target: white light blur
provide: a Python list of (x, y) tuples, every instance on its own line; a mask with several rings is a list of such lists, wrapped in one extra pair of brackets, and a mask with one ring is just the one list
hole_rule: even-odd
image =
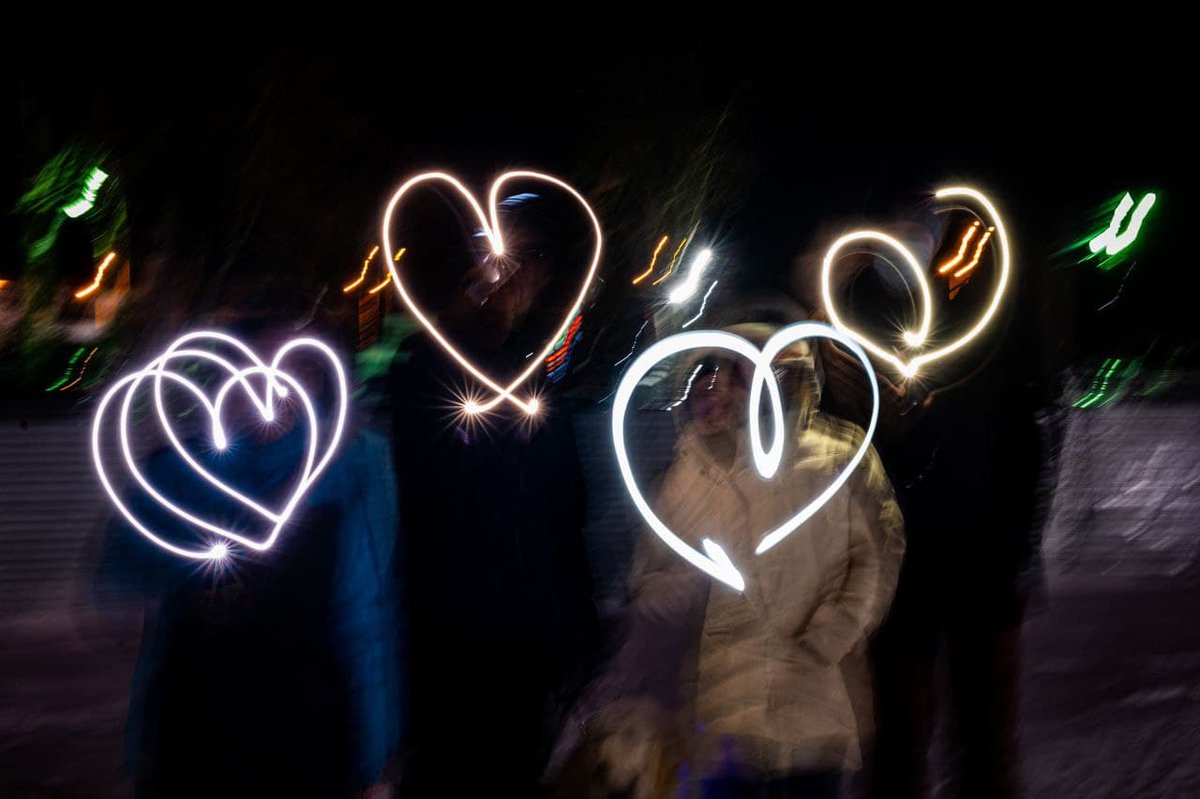
[[(301, 500), (329, 464), (344, 431), (347, 409), (348, 389), (344, 371), (333, 349), (313, 338), (292, 339), (277, 351), (270, 364), (263, 362), (248, 346), (230, 336), (214, 331), (200, 331), (180, 337), (162, 354), (141, 369), (119, 379), (105, 394), (97, 409), (92, 428), (92, 455), (99, 479), (116, 508), (136, 530), (160, 547), (182, 557), (215, 561), (228, 557), (228, 545), (220, 540), (210, 548), (201, 550), (174, 545), (145, 525), (123, 502), (111, 482), (103, 458), (100, 441), (110, 403), (122, 399), (117, 431), (126, 468), (145, 492), (167, 510), (191, 524), (257, 551), (269, 550)], [(212, 445), (220, 450), (229, 446), (220, 414), (230, 390), (240, 387), (265, 422), (274, 421), (276, 397), (288, 397), (292, 391), (303, 408), (309, 434), (302, 471), (289, 498), (279, 510), (272, 510), (217, 478), (195, 460), (177, 436), (166, 408), (162, 390), (164, 379), (184, 388), (210, 416)], [(151, 379), (158, 421), (175, 451), (199, 477), (214, 487), (266, 519), (273, 526), (265, 539), (257, 540), (219, 526), (176, 505), (154, 487), (137, 466), (129, 431), (130, 411), (138, 389), (145, 380)], [(305, 388), (280, 365), (289, 354), (300, 349), (314, 350), (330, 363), (337, 385), (337, 411), (333, 429), (318, 460), (317, 446), (322, 437), (314, 405)], [(228, 374), (212, 401), (201, 387), (179, 371), (170, 369), (172, 362), (200, 360)], [(182, 346), (195, 341), (223, 344), (235, 349), (250, 365), (240, 366), (212, 352)], [(248, 378), (259, 375), (266, 379), (261, 397)]]
[(1129, 211), (1134, 208), (1134, 201), (1127, 191), (1118, 205), (1107, 229), (1089, 242), (1089, 250), (1094, 253), (1104, 248), (1106, 255), (1115, 255), (1128, 246), (1136, 239), (1145, 217), (1154, 205), (1157, 196), (1153, 193), (1146, 194), (1138, 204), (1123, 233), (1119, 233), (1121, 225)]
[[(382, 219), (382, 240), (386, 262), (393, 283), (401, 298), (412, 314), (448, 355), (477, 380), (496, 393), (492, 398), (479, 403), (475, 413), (485, 413), (507, 399), (530, 415), (537, 413), (537, 401), (518, 398), (514, 392), (528, 380), (554, 348), (554, 344), (564, 335), (583, 304), (597, 270), (602, 250), (602, 230), (596, 214), (583, 196), (569, 184), (548, 174), (532, 171), (518, 170), (503, 173), (493, 181), (489, 194), (487, 213), (467, 187), (452, 175), (444, 172), (421, 173), (405, 181), (391, 197)], [(444, 336), (433, 321), (421, 309), (403, 282), (393, 256), (390, 228), (393, 216), (400, 202), (411, 189), (423, 183), (434, 182), (447, 183), (465, 199), (478, 220), (482, 233), (496, 256), (504, 255), (505, 247), (497, 207), (497, 199), (504, 184), (516, 178), (547, 182), (570, 193), (585, 211), (593, 226), (595, 241), (592, 257), (583, 282), (574, 300), (557, 329), (548, 339), (540, 355), (506, 386), (499, 384), (474, 365)]]
[(701, 305), (696, 315), (684, 322), (680, 328), (686, 328), (700, 319), (704, 312), (710, 295), (720, 280), (714, 280), (704, 295), (702, 299)]
[(691, 264), (687, 275), (683, 281), (668, 293), (668, 302), (674, 304), (682, 303), (694, 296), (698, 288), (700, 278), (712, 259), (713, 253), (710, 248), (704, 248), (696, 255)]

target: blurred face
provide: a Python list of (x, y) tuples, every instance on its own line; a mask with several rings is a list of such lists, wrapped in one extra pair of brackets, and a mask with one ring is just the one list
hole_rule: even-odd
[(717, 365), (715, 371), (707, 371), (698, 375), (692, 385), (688, 398), (688, 410), (694, 428), (700, 435), (712, 435), (734, 430), (745, 415), (746, 391), (735, 366), (724, 363)]
[(547, 255), (536, 239), (518, 230), (506, 231), (504, 255), (496, 256), (487, 249), (478, 253), (479, 263), (467, 276), (465, 290), (466, 307), (460, 308), (460, 314), (470, 316), (462, 322), (477, 335), (480, 343), (501, 344), (509, 337), (530, 311), (545, 282), (548, 272)]

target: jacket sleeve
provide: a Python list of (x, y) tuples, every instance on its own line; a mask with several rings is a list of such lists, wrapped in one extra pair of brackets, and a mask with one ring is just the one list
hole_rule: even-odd
[[(631, 610), (653, 621), (662, 622), (689, 616), (701, 609), (707, 600), (708, 577), (681, 558), (653, 533), (649, 527), (641, 522), (629, 578), (629, 597)], [(679, 498), (687, 495), (687, 487), (680, 484), (688, 479), (676, 463), (659, 480), (652, 493), (654, 510), (668, 527), (678, 532), (688, 528), (684, 520), (686, 504)]]
[(903, 520), (891, 486), (875, 451), (871, 448), (848, 487), (848, 566), (843, 582), (815, 611), (801, 637), (801, 645), (810, 649), (825, 665), (835, 665), (866, 640), (886, 616), (896, 585), (905, 547)]
[(340, 553), (334, 598), (335, 642), (349, 686), (357, 778), (363, 785), (372, 783), (399, 744), (404, 699), (398, 657), (403, 635), (398, 621), (394, 577), (399, 527), (395, 484), (387, 443), (378, 436), (363, 433), (347, 455), (338, 490), (346, 497), (339, 530)]

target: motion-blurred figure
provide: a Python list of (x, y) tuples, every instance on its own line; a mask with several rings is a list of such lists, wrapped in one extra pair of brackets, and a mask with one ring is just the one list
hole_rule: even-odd
[[(376, 435), (353, 429), (353, 421), (336, 456), (306, 496), (273, 548), (260, 553), (234, 545), (227, 560), (199, 565), (156, 548), (119, 518), (110, 526), (98, 587), (106, 592), (140, 592), (146, 599), (145, 628), (127, 728), (127, 750), (139, 797), (289, 796), (350, 797), (377, 781), (386, 759), (397, 746), (400, 702), (392, 563), (397, 529), (395, 489), (387, 443)], [(247, 403), (227, 407), (226, 420), (236, 432), (222, 453), (198, 440), (191, 442), (193, 455), (207, 468), (258, 499), (283, 498), (294, 486), (309, 434), (294, 407), (283, 407), (275, 424), (265, 428)], [(218, 494), (167, 446), (151, 455), (143, 468), (153, 485), (226, 527), (256, 529), (244, 509)], [(298, 332), (283, 315), (280, 297), (261, 298), (225, 329), (238, 334), (259, 352), (268, 353)], [(127, 499), (139, 517), (169, 538), (194, 535), (141, 493)], [(307, 385), (320, 414), (332, 404), (332, 387), (314, 382)]]
[[(1037, 580), (1039, 557), (1038, 488), (1043, 462), (1034, 376), (1039, 355), (1033, 319), (1015, 319), (1002, 313), (983, 336), (956, 360), (931, 364), (918, 379), (900, 382), (895, 373), (880, 369), (881, 406), (876, 445), (899, 498), (908, 533), (908, 545), (893, 608), (873, 647), (878, 699), (878, 742), (872, 777), (873, 795), (881, 797), (922, 797), (931, 792), (928, 762), (937, 718), (944, 718), (951, 796), (1007, 797), (1019, 794), (1016, 731), (1017, 727), (1019, 634), (1029, 589)], [(858, 422), (869, 414), (860, 364), (835, 346), (823, 347), (829, 411)], [(872, 262), (848, 259), (836, 277), (843, 288)], [(934, 671), (940, 659), (944, 660), (947, 692), (942, 698)], [(940, 247), (931, 241), (926, 248), (930, 256), (954, 250), (949, 236)], [(1003, 308), (1023, 305), (1013, 289)]]
[[(401, 511), (409, 547), (405, 580), (411, 621), (412, 725), (401, 790), (405, 796), (536, 796), (540, 777), (563, 696), (591, 644), (595, 618), (590, 573), (581, 532), (584, 516), (584, 485), (568, 410), (561, 399), (542, 396), (540, 411), (531, 418), (505, 402), (481, 417), (464, 413), (463, 370), (423, 333), (405, 340), (392, 374), (392, 395)], [(512, 214), (506, 214), (506, 256), (498, 260), (482, 254), (439, 319), (440, 327), (485, 371), (493, 371), (506, 355), (541, 348), (534, 340), (525, 341), (522, 325), (544, 290), (551, 265), (543, 235)], [(522, 390), (541, 389), (534, 379)]]
[[(686, 370), (687, 380), (681, 388), (681, 433), (674, 460), (655, 493), (654, 507), (666, 525), (695, 547), (707, 536), (719, 541), (747, 580), (744, 594), (713, 582), (651, 536), (641, 543), (631, 579), (631, 614), (636, 629), (665, 631), (631, 638), (613, 664), (629, 694), (661, 698), (673, 692), (642, 680), (636, 649), (662, 653), (670, 636), (692, 635), (692, 646), (673, 645), (680, 664), (673, 672), (661, 662), (646, 672), (678, 679), (675, 703), (696, 720), (688, 735), (692, 757), (687, 769), (706, 797), (774, 796), (837, 797), (845, 773), (858, 768), (870, 734), (870, 685), (864, 662), (867, 637), (886, 614), (904, 548), (903, 522), (877, 458), (871, 453), (843, 489), (802, 527), (762, 557), (753, 553), (761, 537), (832, 480), (861, 443), (862, 430), (830, 419), (816, 410), (821, 391), (811, 350), (801, 342), (778, 359), (790, 431), (783, 467), (772, 481), (763, 481), (751, 463), (746, 424), (749, 365), (715, 356), (700, 357)], [(765, 325), (732, 328), (761, 345), (773, 331)]]

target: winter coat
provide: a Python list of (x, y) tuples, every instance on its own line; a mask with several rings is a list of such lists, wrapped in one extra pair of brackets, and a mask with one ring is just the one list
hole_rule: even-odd
[(718, 462), (689, 424), (684, 423), (675, 459), (655, 493), (654, 510), (674, 532), (696, 548), (706, 536), (718, 541), (747, 580), (744, 593), (707, 579), (651, 536), (640, 546), (631, 581), (633, 611), (654, 618), (686, 617), (699, 605), (704, 608), (694, 676), (682, 678), (694, 691), (697, 775), (770, 777), (800, 770), (857, 769), (870, 736), (870, 682), (864, 659), (865, 640), (887, 614), (904, 549), (903, 522), (890, 484), (872, 448), (841, 491), (798, 529), (761, 557), (753, 553), (762, 536), (819, 493), (850, 460), (862, 440), (863, 430), (814, 411), (819, 395), (809, 355), (809, 379), (787, 418), (794, 431), (781, 468), (773, 479), (764, 481), (753, 467), (745, 427), (739, 428), (736, 454), (730, 467)]

